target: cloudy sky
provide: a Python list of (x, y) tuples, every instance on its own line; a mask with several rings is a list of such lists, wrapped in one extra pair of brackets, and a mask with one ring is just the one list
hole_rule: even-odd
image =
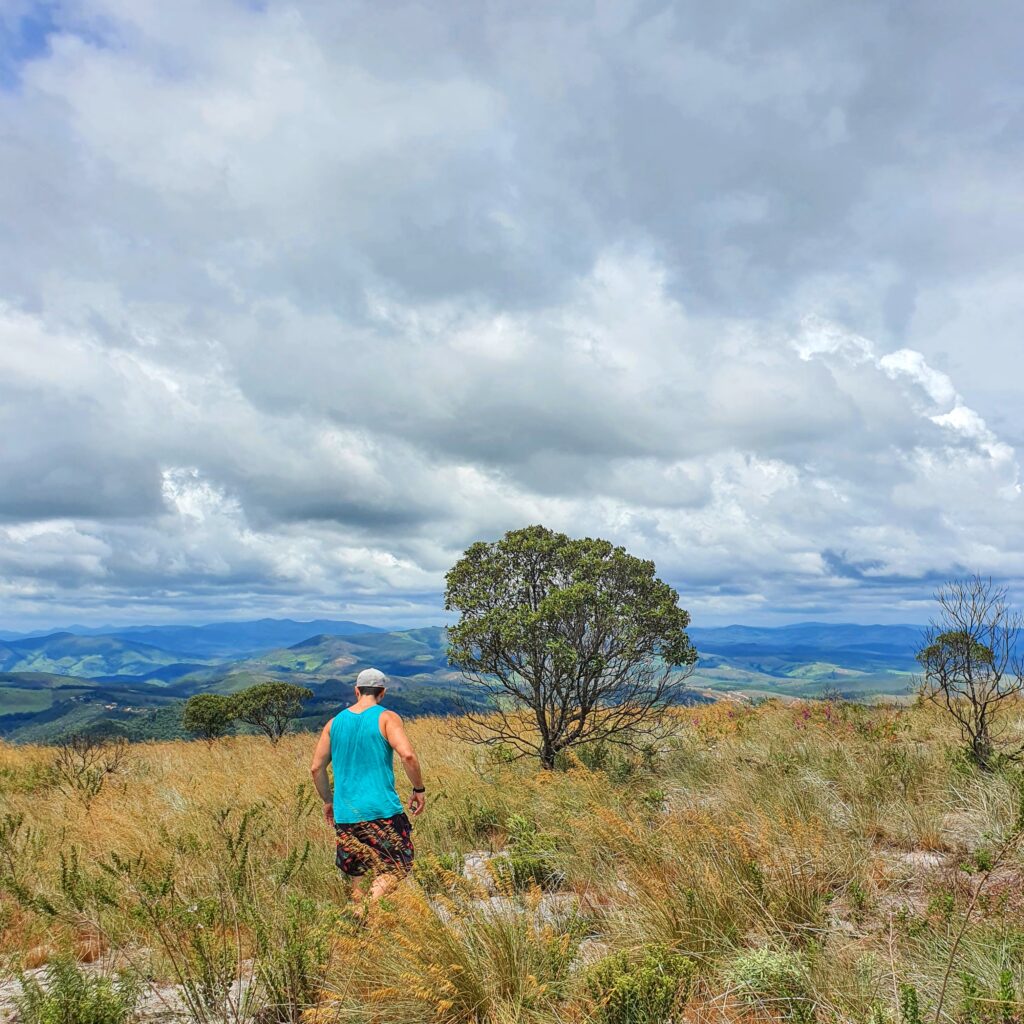
[(700, 624), (807, 620), (922, 621), (937, 580), (975, 569), (1018, 586), (1024, 577), (1021, 383), (1024, 378), (1024, 38), (1019, 5), (1002, 0), (774, 0), (770, 2), (403, 0), (174, 0), (2, 0), (0, 21), (0, 626), (326, 615), (383, 623), (440, 622), (443, 573), (468, 543), (531, 523), (612, 539), (655, 561)]

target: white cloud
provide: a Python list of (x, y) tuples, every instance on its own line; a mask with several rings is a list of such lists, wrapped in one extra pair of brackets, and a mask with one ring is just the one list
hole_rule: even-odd
[[(497, 4), (467, 20), (456, 7), (205, 2), (174, 5), (77, 0), (53, 9), (61, 29), (0, 97), (7, 132), (0, 142), (0, 214), (11, 229), (0, 253), (0, 585), (10, 621), (215, 616), (234, 610), (359, 612), (390, 622), (437, 617), (444, 570), (469, 541), (531, 522), (610, 537), (655, 560), (699, 615), (919, 617), (934, 580), (965, 567), (1023, 579), (1018, 407), (963, 356), (983, 323), (987, 345), (1015, 366), (1011, 331), (1020, 318), (1018, 254), (993, 216), (1019, 209), (1019, 183), (1007, 175), (1008, 77), (1017, 55), (992, 11), (965, 21), (954, 11), (894, 31), (882, 3), (769, 20), (753, 5), (725, 15), (699, 5), (526, 8)], [(980, 120), (946, 109), (942, 130), (908, 57), (966, 35), (991, 45), (990, 65), (960, 91), (997, 112)]]

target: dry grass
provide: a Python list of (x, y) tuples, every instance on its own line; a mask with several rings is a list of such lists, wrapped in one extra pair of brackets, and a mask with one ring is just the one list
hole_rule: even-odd
[[(983, 776), (963, 763), (947, 725), (929, 709), (769, 703), (759, 709), (723, 704), (678, 713), (676, 737), (665, 748), (635, 762), (608, 751), (584, 751), (560, 772), (544, 773), (459, 742), (444, 719), (411, 722), (410, 732), (427, 772), (431, 803), (415, 827), (419, 870), (362, 930), (345, 914), (346, 888), (333, 867), (333, 844), (307, 776), (313, 736), (287, 736), (276, 748), (256, 737), (139, 745), (91, 804), (58, 789), (48, 771), (52, 749), (0, 745), (0, 955), (9, 969), (36, 966), (65, 951), (84, 961), (131, 965), (151, 979), (184, 985), (190, 1015), (200, 1021), (273, 1017), (403, 1024), (590, 1020), (609, 1012), (587, 995), (583, 959), (622, 950), (639, 963), (651, 948), (681, 952), (696, 971), (677, 1019), (897, 1020), (900, 986), (915, 985), (924, 1015), (934, 1003), (952, 943), (990, 856), (1020, 814), (1022, 782), (1014, 767)], [(1014, 850), (993, 874), (964, 933), (943, 1016), (981, 1022), (985, 1002), (1024, 982), (1024, 870)], [(808, 993), (796, 1002), (729, 986), (727, 979), (765, 968), (742, 959), (762, 948), (797, 962)], [(509, 848), (514, 859), (500, 913), (458, 872), (464, 853)], [(576, 912), (552, 915), (522, 878), (543, 878), (575, 897)], [(981, 994), (973, 1012), (963, 1000), (973, 984)], [(1014, 1019), (1018, 1009), (1000, 1004), (1000, 1019)], [(785, 982), (766, 976), (767, 993)]]

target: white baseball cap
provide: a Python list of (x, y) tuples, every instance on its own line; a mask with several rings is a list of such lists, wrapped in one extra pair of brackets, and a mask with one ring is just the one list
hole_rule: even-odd
[(368, 668), (360, 672), (357, 676), (355, 685), (358, 687), (382, 687), (387, 685), (387, 678), (384, 673), (375, 668)]

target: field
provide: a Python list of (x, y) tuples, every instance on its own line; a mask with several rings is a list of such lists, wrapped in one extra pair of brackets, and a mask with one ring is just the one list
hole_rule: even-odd
[(53, 748), (0, 745), (0, 957), (10, 974), (70, 955), (102, 973), (128, 968), (143, 980), (145, 1015), (209, 1021), (334, 1020), (401, 1024), (590, 1021), (624, 1024), (664, 1021), (783, 1019), (809, 1021), (1019, 1020), (1024, 972), (1024, 868), (1016, 841), (1024, 779), (1015, 766), (985, 775), (966, 764), (946, 723), (926, 708), (770, 701), (756, 708), (721, 703), (677, 712), (671, 741), (634, 759), (599, 747), (547, 774), (456, 740), (450, 719), (417, 719), (409, 728), (426, 770), (431, 802), (415, 828), (416, 872), (361, 928), (346, 910), (346, 888), (333, 867), (333, 845), (308, 778), (311, 736), (295, 734), (274, 747), (255, 737), (134, 745), (95, 797), (53, 777)]

